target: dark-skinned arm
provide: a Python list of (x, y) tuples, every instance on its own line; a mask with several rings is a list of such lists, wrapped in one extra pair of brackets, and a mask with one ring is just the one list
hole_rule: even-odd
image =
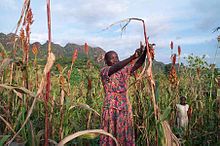
[(128, 58), (118, 62), (119, 63), (117, 63), (113, 65), (109, 68), (108, 76), (110, 76), (118, 71), (124, 67), (133, 60), (137, 58), (135, 54), (133, 55)]
[(144, 51), (141, 56), (136, 62), (132, 68), (131, 73), (135, 73), (133, 72), (135, 71), (142, 66), (145, 61), (146, 56), (146, 52), (147, 52), (145, 48)]

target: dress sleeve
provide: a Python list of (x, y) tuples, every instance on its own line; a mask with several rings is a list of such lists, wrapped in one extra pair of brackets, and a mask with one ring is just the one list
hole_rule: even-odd
[(189, 105), (187, 103), (186, 105), (186, 111), (190, 110), (189, 109)]
[(108, 77), (109, 68), (111, 67), (108, 66), (106, 66), (102, 68), (100, 72), (101, 79), (104, 84), (106, 82), (109, 81), (109, 75)]
[(177, 111), (179, 112), (180, 110), (180, 105), (178, 104), (176, 104)]

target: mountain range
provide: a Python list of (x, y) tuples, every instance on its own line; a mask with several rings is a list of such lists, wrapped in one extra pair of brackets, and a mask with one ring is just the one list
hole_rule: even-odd
[[(52, 52), (55, 54), (56, 58), (63, 58), (68, 57), (66, 58), (71, 58), (74, 50), (77, 49), (78, 49), (78, 57), (80, 58), (87, 57), (87, 56), (84, 52), (84, 45), (80, 45), (72, 43), (69, 43), (67, 44), (63, 47), (59, 44), (52, 42), (51, 44)], [(13, 46), (15, 38), (18, 38), (18, 36), (12, 33), (8, 34), (0, 33), (0, 42), (7, 51), (12, 51), (14, 47)], [(102, 48), (98, 47), (94, 47), (88, 46), (89, 50), (88, 55), (89, 55), (88, 57), (96, 62), (103, 62), (102, 56), (103, 57), (105, 53), (105, 52)], [(39, 52), (37, 57), (40, 58), (46, 58), (47, 54), (48, 41), (43, 44), (42, 44), (39, 42), (35, 42), (30, 44), (30, 57), (34, 56), (33, 55), (32, 50), (31, 52), (32, 47), (34, 44), (38, 46), (39, 47), (38, 50)], [(17, 41), (17, 46), (21, 45), (20, 44), (20, 42), (18, 39)], [(22, 52), (21, 48), (18, 47), (18, 49), (21, 53)]]
[[(51, 43), (52, 51), (56, 57), (56, 59), (63, 58), (71, 58), (74, 50), (77, 49), (78, 49), (78, 58), (81, 59), (87, 57), (88, 57), (92, 60), (96, 63), (99, 64), (103, 64), (104, 62), (103, 58), (105, 53), (106, 53), (103, 48), (98, 47), (94, 47), (88, 46), (89, 50), (88, 56), (85, 53), (84, 49), (84, 45), (80, 45), (73, 43), (68, 43), (63, 47), (59, 44), (53, 42)], [(16, 34), (10, 33), (8, 34), (0, 33), (0, 42), (6, 51), (8, 52), (12, 51), (14, 47), (13, 46), (15, 38), (19, 38)], [(31, 50), (34, 44), (38, 46), (39, 48), (38, 50), (39, 52), (37, 57), (41, 59), (45, 59), (47, 55), (47, 52), (48, 42), (46, 42), (43, 44), (42, 44), (39, 42), (35, 42), (30, 44), (30, 58), (33, 58), (33, 54)], [(154, 60), (153, 64), (154, 68), (154, 70), (159, 71), (163, 71), (165, 67), (165, 64), (161, 62), (158, 62)], [(19, 49), (20, 42), (19, 39), (16, 41), (17, 46), (18, 53), (20, 52), (22, 55), (22, 51), (20, 47)]]

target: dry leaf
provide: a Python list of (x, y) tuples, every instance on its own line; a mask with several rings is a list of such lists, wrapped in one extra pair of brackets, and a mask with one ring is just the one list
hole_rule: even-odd
[(111, 137), (115, 142), (117, 146), (119, 146), (119, 145), (115, 137), (112, 136), (112, 134), (108, 133), (101, 129), (96, 129), (92, 130), (86, 130), (77, 132), (66, 137), (57, 144), (57, 146), (63, 146), (68, 142), (80, 136), (82, 136), (86, 134), (94, 133), (97, 134), (101, 134)]

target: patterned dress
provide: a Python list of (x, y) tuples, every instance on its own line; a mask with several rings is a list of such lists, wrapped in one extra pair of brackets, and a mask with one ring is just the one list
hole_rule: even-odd
[[(105, 130), (107, 132), (111, 133), (117, 140), (120, 146), (135, 146), (134, 134), (133, 127), (133, 119), (132, 108), (128, 98), (126, 95), (127, 93), (127, 84), (126, 82), (130, 75), (130, 72), (132, 67), (131, 66), (127, 66), (117, 72), (113, 74), (112, 74), (109, 78), (108, 73), (110, 66), (107, 66), (101, 69), (101, 78), (104, 88), (105, 92), (105, 96), (102, 110), (101, 129)], [(107, 136), (101, 135), (100, 140), (100, 145), (103, 146), (114, 146), (115, 144), (114, 140), (111, 138)]]

